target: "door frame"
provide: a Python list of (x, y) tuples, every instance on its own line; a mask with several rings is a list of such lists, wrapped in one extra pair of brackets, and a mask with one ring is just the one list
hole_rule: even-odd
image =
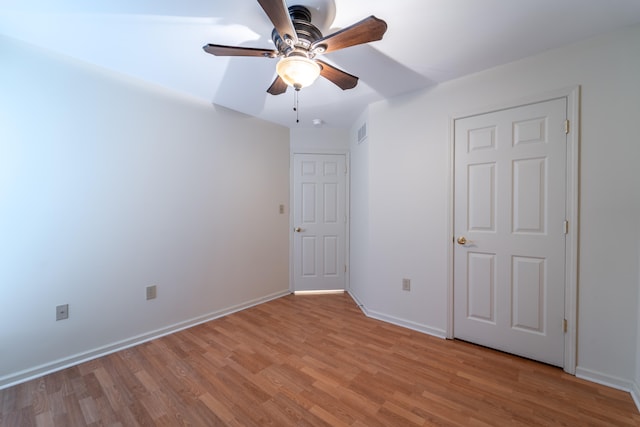
[(473, 110), (451, 115), (449, 121), (449, 171), (447, 185), (447, 192), (449, 196), (447, 218), (448, 237), (447, 254), (448, 264), (447, 317), (446, 338), (454, 339), (454, 195), (455, 170), (454, 165), (455, 124), (456, 120), (478, 115), (494, 112), (561, 98), (565, 98), (567, 102), (567, 118), (570, 124), (567, 136), (566, 181), (566, 209), (569, 226), (565, 249), (565, 292), (564, 317), (567, 321), (567, 330), (564, 336), (564, 361), (563, 368), (565, 372), (575, 375), (577, 360), (577, 314), (579, 217), (579, 152), (580, 130), (580, 85), (574, 86), (527, 97), (504, 103), (484, 107)]
[(289, 200), (289, 289), (291, 293), (295, 293), (294, 278), (294, 243), (295, 233), (293, 230), (295, 226), (293, 214), (294, 200), (294, 157), (297, 155), (341, 155), (345, 156), (346, 173), (345, 182), (345, 213), (346, 217), (345, 232), (345, 262), (347, 270), (345, 273), (345, 284), (344, 291), (348, 293), (350, 286), (350, 260), (349, 256), (350, 240), (350, 158), (348, 149), (340, 149), (332, 148), (327, 150), (319, 149), (311, 149), (307, 150), (301, 149), (291, 151), (289, 167), (290, 171)]

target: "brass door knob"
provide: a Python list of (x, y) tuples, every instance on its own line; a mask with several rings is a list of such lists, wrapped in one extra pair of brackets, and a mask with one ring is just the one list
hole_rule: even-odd
[(461, 236), (457, 239), (457, 243), (461, 245), (465, 245), (467, 243), (467, 239), (463, 236)]
[(302, 232), (302, 228), (301, 227), (298, 227), (294, 228), (294, 231), (300, 233), (298, 232)]

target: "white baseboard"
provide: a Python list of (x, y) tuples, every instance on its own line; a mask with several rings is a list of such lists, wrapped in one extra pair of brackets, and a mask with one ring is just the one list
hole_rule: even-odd
[(278, 298), (289, 295), (291, 291), (287, 290), (262, 297), (240, 304), (226, 308), (156, 330), (97, 348), (15, 373), (0, 377), (0, 390), (76, 365), (128, 348), (198, 325)]
[(624, 391), (631, 392), (633, 387), (633, 382), (625, 379), (605, 374), (578, 366), (576, 369), (576, 377), (600, 384), (605, 386)]
[(432, 327), (408, 320), (399, 318), (371, 310), (366, 308), (352, 292), (348, 292), (351, 297), (366, 316), (375, 319), (379, 320), (399, 326), (444, 339), (446, 338), (446, 331), (442, 329)]
[(640, 387), (638, 383), (621, 378), (605, 374), (578, 366), (576, 369), (576, 377), (600, 384), (609, 387), (630, 393), (639, 411), (640, 411)]
[(640, 412), (640, 385), (637, 381), (633, 383), (633, 386), (631, 391), (631, 395), (637, 407), (639, 412)]
[[(640, 383), (605, 374), (577, 366), (575, 376), (579, 378), (630, 393), (639, 411), (640, 411)], [(421, 332), (441, 338), (446, 338), (446, 331), (391, 316), (371, 310), (367, 309), (354, 293), (348, 292), (351, 297), (366, 316)]]

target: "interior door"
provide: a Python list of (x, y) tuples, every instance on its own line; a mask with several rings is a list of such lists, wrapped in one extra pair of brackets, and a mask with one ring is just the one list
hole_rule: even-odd
[(454, 189), (454, 337), (558, 366), (563, 366), (564, 344), (564, 324), (566, 209), (566, 98), (552, 100), (456, 120), (454, 133), (455, 178)]
[(329, 154), (295, 154), (293, 162), (293, 277), (294, 291), (329, 290), (345, 290), (346, 264), (346, 224), (347, 220), (346, 201), (346, 156)]

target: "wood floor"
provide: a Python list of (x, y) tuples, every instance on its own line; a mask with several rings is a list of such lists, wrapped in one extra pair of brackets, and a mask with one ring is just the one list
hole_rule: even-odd
[(351, 298), (346, 295), (289, 296), (153, 341), (0, 391), (0, 427), (52, 426), (358, 426), (516, 426), (520, 425), (609, 426), (639, 426), (640, 416), (629, 394), (577, 379), (556, 368), (461, 342), (443, 340), (364, 317)]

